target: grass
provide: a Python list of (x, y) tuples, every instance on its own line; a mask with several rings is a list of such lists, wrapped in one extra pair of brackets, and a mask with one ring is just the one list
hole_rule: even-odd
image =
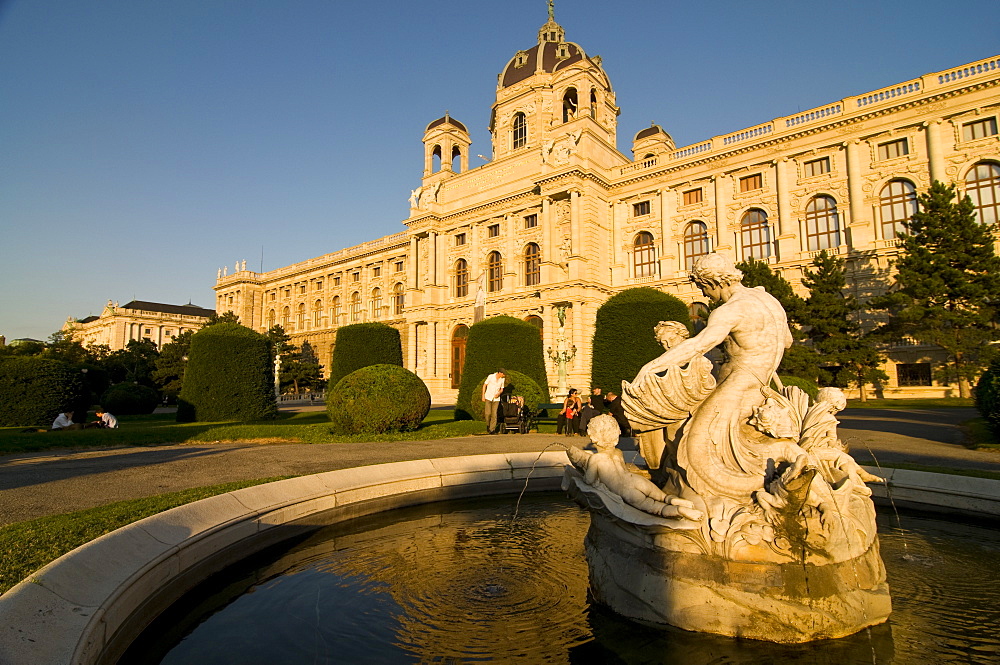
[(966, 435), (966, 443), (967, 447), (977, 450), (985, 450), (1000, 451), (1000, 443), (984, 418), (976, 418), (961, 423)]
[(974, 407), (974, 399), (968, 398), (946, 397), (948, 398), (924, 398), (902, 399), (893, 398), (875, 399), (869, 399), (864, 402), (854, 399), (848, 401), (848, 408), (895, 409), (914, 409), (952, 407)]
[(176, 423), (173, 414), (159, 414), (119, 417), (120, 427), (116, 430), (92, 429), (62, 432), (26, 432), (20, 427), (0, 428), (0, 453), (30, 452), (58, 448), (81, 448), (123, 446), (146, 446), (172, 444), (248, 441), (262, 443), (323, 443), (441, 439), (476, 434), (484, 429), (483, 423), (475, 421), (456, 421), (451, 410), (433, 409), (419, 428), (414, 432), (344, 436), (333, 434), (325, 411), (282, 413), (277, 420), (248, 423), (221, 422), (215, 423)]
[(154, 514), (191, 502), (243, 488), (283, 479), (291, 476), (278, 477), (243, 481), (192, 489), (145, 498), (118, 502), (95, 508), (60, 515), (45, 517), (0, 527), (0, 595), (30, 574), (75, 548), (114, 530)]
[(949, 467), (944, 467), (906, 463), (893, 463), (877, 465), (873, 462), (865, 461), (861, 461), (860, 464), (867, 466), (872, 466), (884, 468), (902, 469), (952, 475), (1000, 480), (1000, 472), (980, 469), (964, 469)]

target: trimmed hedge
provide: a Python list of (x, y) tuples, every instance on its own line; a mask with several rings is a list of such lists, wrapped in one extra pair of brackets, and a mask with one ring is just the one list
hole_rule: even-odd
[(273, 385), (273, 365), (266, 337), (241, 325), (233, 323), (219, 323), (202, 329), (193, 335), (182, 389), (178, 399), (177, 422), (245, 421), (268, 420), (278, 416)]
[(0, 403), (3, 407), (0, 411), (0, 426), (18, 426), (49, 427), (59, 413), (70, 410), (76, 411), (75, 420), (82, 422), (86, 416), (89, 392), (85, 385), (82, 372), (65, 362), (37, 357), (14, 356), (0, 359)]
[(987, 422), (994, 435), (1000, 435), (1000, 358), (992, 362), (987, 370), (979, 378), (975, 392), (975, 405), (980, 414)]
[[(535, 381), (526, 375), (512, 370), (507, 371), (505, 385), (505, 390), (511, 387), (511, 394), (524, 397), (525, 404), (532, 413), (538, 413), (539, 405), (548, 403), (548, 397), (543, 394), (541, 389)], [(469, 412), (473, 419), (485, 422), (485, 412), (484, 403), (481, 399), (482, 389), (485, 378), (478, 383), (473, 392), (476, 399), (471, 400)], [(502, 413), (498, 417), (502, 418)]]
[(142, 415), (152, 413), (160, 401), (158, 392), (150, 387), (133, 383), (121, 383), (113, 386), (107, 390), (101, 398), (100, 404), (108, 411), (115, 415)]
[(548, 384), (539, 329), (530, 323), (510, 316), (503, 315), (486, 319), (470, 327), (466, 350), (466, 354), (455, 412), (456, 419), (472, 419), (471, 404), (475, 401), (481, 401), (474, 388), (499, 368), (521, 373), (531, 378), (537, 385), (544, 398), (543, 403), (549, 402)]
[(336, 335), (328, 383), (328, 390), (332, 390), (341, 379), (357, 370), (371, 365), (388, 364), (403, 367), (402, 347), (399, 330), (382, 323), (373, 322), (353, 324), (339, 328)]
[(658, 322), (671, 320), (682, 323), (691, 329), (691, 324), (687, 306), (678, 298), (649, 287), (625, 289), (608, 300), (597, 310), (592, 348), (593, 356), (591, 378), (591, 386), (620, 393), (623, 380), (632, 381), (643, 365), (662, 354), (664, 349), (655, 339), (653, 330)]
[(778, 375), (784, 387), (795, 386), (799, 388), (809, 395), (810, 399), (815, 402), (820, 387), (814, 382), (807, 379), (795, 376)]
[(431, 402), (430, 393), (423, 381), (415, 374), (395, 364), (378, 364), (361, 368), (347, 375), (327, 393), (326, 402), (327, 412), (333, 433), (349, 435), (364, 433), (405, 432), (416, 430), (428, 414)]

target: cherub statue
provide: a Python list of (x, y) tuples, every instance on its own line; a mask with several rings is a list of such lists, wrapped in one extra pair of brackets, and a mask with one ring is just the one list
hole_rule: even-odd
[(695, 521), (702, 520), (702, 512), (694, 509), (692, 502), (668, 495), (646, 478), (629, 470), (617, 445), (621, 429), (612, 415), (602, 415), (591, 419), (587, 432), (597, 449), (597, 453), (590, 453), (574, 446), (570, 447), (567, 454), (574, 465), (584, 473), (584, 481), (590, 485), (602, 485), (632, 507), (653, 515), (669, 518), (682, 518)]

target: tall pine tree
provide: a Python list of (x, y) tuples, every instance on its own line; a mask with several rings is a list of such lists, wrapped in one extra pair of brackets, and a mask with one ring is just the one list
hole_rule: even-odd
[(883, 359), (870, 339), (866, 339), (857, 320), (858, 303), (855, 297), (845, 292), (846, 284), (843, 260), (829, 254), (824, 249), (814, 260), (815, 271), (806, 270), (803, 282), (810, 293), (803, 310), (803, 320), (808, 324), (806, 335), (821, 364), (818, 377), (820, 382), (841, 387), (858, 386), (862, 401), (866, 401), (865, 385), (872, 383), (882, 383), (889, 378), (880, 368)]
[(908, 337), (921, 343), (940, 346), (946, 354), (946, 363), (934, 374), (943, 382), (958, 382), (960, 397), (969, 397), (969, 385), (987, 366), (996, 349), (989, 343), (1000, 339), (1000, 331), (994, 325), (997, 307), (1000, 303), (1000, 259), (994, 254), (994, 225), (982, 225), (976, 220), (974, 204), (968, 196), (956, 202), (955, 186), (935, 181), (927, 192), (918, 196), (918, 211), (913, 215), (906, 232), (898, 234), (902, 241), (902, 253), (894, 265), (898, 273), (891, 292), (871, 300), (870, 307), (889, 313), (880, 333), (889, 341), (900, 341)]

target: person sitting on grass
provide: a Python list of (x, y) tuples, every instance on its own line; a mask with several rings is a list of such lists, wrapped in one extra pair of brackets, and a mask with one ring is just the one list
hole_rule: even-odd
[(74, 411), (68, 411), (59, 414), (55, 419), (49, 431), (76, 430), (83, 429), (83, 425), (79, 423), (74, 423), (72, 419), (74, 414)]
[(118, 428), (118, 422), (117, 418), (108, 412), (102, 407), (97, 410), (96, 413), (98, 420), (94, 423), (96, 427), (100, 428), (113, 429)]

